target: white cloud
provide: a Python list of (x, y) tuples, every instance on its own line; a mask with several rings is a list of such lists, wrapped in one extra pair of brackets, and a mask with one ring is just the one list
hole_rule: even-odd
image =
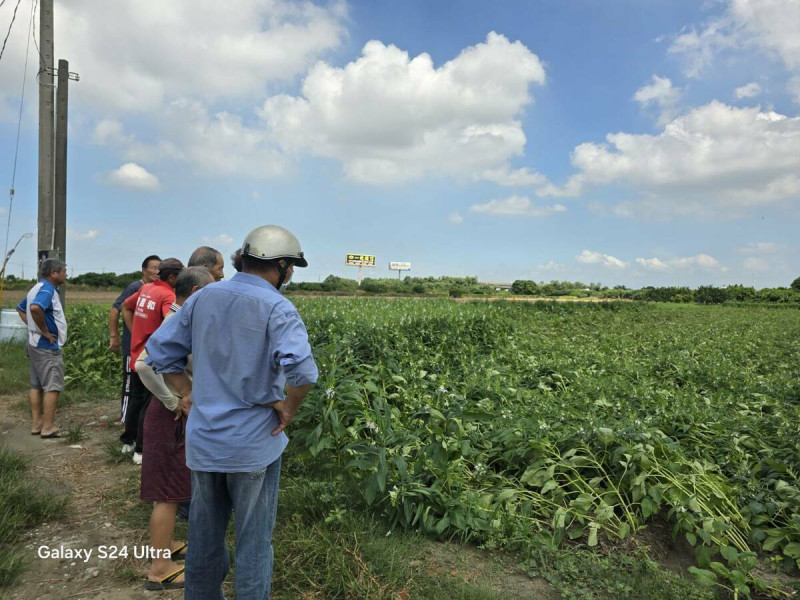
[(537, 206), (527, 197), (514, 195), (504, 199), (495, 199), (483, 204), (475, 204), (470, 207), (471, 212), (503, 216), (545, 217), (556, 213), (567, 211), (566, 207), (560, 204), (556, 204), (552, 206)]
[(523, 169), (513, 176), (507, 164), (510, 159), (523, 153), (526, 139), (518, 116), (531, 101), (529, 85), (545, 83), (545, 70), (540, 60), (521, 43), (492, 32), (484, 42), (464, 49), (457, 57), (436, 68), (430, 56), (424, 53), (412, 58), (402, 49), (373, 40), (365, 45), (359, 58), (339, 69), (321, 61), (306, 75), (300, 96), (279, 95), (269, 98), (263, 105), (261, 117), (283, 150), (290, 153), (304, 152), (341, 161), (347, 177), (361, 182), (381, 184), (417, 179), (429, 174), (471, 177), (476, 173), (489, 173), (488, 178), (525, 180), (530, 185), (537, 177)]
[(695, 267), (710, 271), (727, 271), (727, 268), (723, 267), (716, 258), (704, 253), (695, 256), (687, 257), (680, 257), (665, 259), (655, 258), (636, 258), (635, 262), (646, 270), (666, 272), (677, 270), (691, 269)]
[(476, 178), (491, 181), (502, 186), (515, 187), (538, 186), (546, 184), (548, 180), (544, 175), (533, 171), (526, 167), (512, 170), (507, 164), (502, 167), (485, 171)]
[[(55, 46), (61, 55), (70, 57), (70, 69), (81, 74), (81, 81), (70, 86), (71, 116), (77, 123), (83, 115), (97, 122), (75, 130), (78, 138), (85, 129), (91, 142), (109, 146), (127, 161), (142, 162), (146, 159), (133, 156), (138, 148), (129, 149), (131, 130), (136, 132), (140, 151), (158, 149), (161, 155), (178, 153), (201, 172), (253, 175), (253, 163), (260, 162), (262, 175), (283, 171), (283, 166), (275, 168), (275, 153), (264, 150), (264, 144), (252, 144), (252, 137), (267, 137), (252, 109), (279, 85), (291, 85), (318, 60), (338, 48), (347, 36), (347, 3), (343, 0), (236, 0), (235, 6), (210, 0), (145, 0), (117, 3), (100, 0), (57, 0), (54, 12), (56, 37)], [(209, 125), (218, 124), (233, 136), (238, 132), (249, 138), (241, 148), (224, 139), (226, 152), (217, 152), (213, 143), (207, 141), (198, 149), (185, 143), (197, 138), (197, 129), (187, 119), (171, 124), (164, 115), (175, 101), (197, 103), (209, 116), (204, 132), (210, 136), (217, 132)], [(17, 100), (19, 81), (17, 76), (0, 78), (0, 120)], [(20, 42), (8, 45), (3, 64), (23, 65), (25, 48), (23, 36)], [(226, 160), (221, 168), (208, 169), (222, 153)], [(216, 113), (224, 105), (227, 122), (219, 124)]]
[(99, 235), (99, 231), (95, 230), (90, 230), (85, 233), (81, 233), (73, 230), (68, 230), (68, 237), (73, 240), (78, 241), (88, 241), (96, 239)]
[(202, 243), (215, 248), (224, 247), (222, 248), (229, 246), (235, 242), (234, 238), (224, 233), (213, 237), (205, 236), (200, 239)]
[[(140, 141), (133, 135), (121, 151), (126, 159), (135, 162), (176, 161), (191, 165), (198, 174), (231, 175), (243, 174), (254, 178), (273, 177), (282, 174), (287, 167), (287, 160), (270, 142), (263, 128), (250, 127), (237, 115), (222, 111), (212, 115), (201, 102), (183, 99), (172, 102), (160, 111), (158, 119), (159, 129), (163, 136), (155, 142)], [(119, 133), (124, 137), (128, 134)]]
[(772, 111), (762, 112), (760, 108), (737, 108), (713, 101), (671, 121), (659, 135), (616, 133), (607, 135), (607, 144), (583, 143), (576, 147), (571, 156), (572, 162), (579, 171), (565, 186), (580, 189), (588, 185), (623, 185), (640, 195), (639, 201), (623, 203), (618, 209), (628, 215), (712, 215), (737, 216), (745, 213), (748, 207), (772, 203), (795, 201), (800, 197), (800, 117), (787, 117)]
[(751, 82), (735, 89), (734, 94), (737, 99), (750, 98), (760, 95), (762, 92), (762, 88), (757, 82)]
[(768, 55), (777, 57), (789, 70), (800, 69), (800, 45), (797, 34), (800, 29), (800, 3), (795, 0), (727, 0), (722, 14), (706, 23), (699, 31), (693, 27), (677, 35), (668, 51), (685, 59), (685, 73), (692, 77), (697, 77), (711, 64), (718, 53), (731, 49), (739, 50), (757, 48)]
[[(80, 99), (78, 103), (110, 111), (123, 110), (149, 112), (177, 97), (190, 97), (212, 102), (223, 99), (254, 98), (265, 92), (271, 81), (288, 81), (303, 72), (325, 52), (338, 47), (345, 36), (346, 4), (335, 1), (322, 6), (308, 1), (268, 0), (237, 0), (235, 7), (212, 0), (145, 0), (117, 3), (100, 0), (57, 1), (54, 12), (55, 18), (56, 45), (61, 55), (70, 56), (70, 69), (82, 74), (81, 81), (70, 89), (70, 95)], [(108, 23), (119, 23), (119, 27), (109, 27)]]
[(622, 269), (627, 267), (628, 263), (621, 260), (613, 256), (588, 250), (583, 250), (581, 254), (575, 258), (576, 261), (585, 264), (598, 264), (605, 267), (617, 269)]
[(743, 270), (751, 272), (764, 272), (769, 271), (769, 264), (762, 258), (752, 257), (748, 257), (743, 262)]
[(157, 177), (136, 163), (131, 162), (122, 165), (118, 169), (111, 171), (106, 174), (105, 179), (108, 183), (119, 186), (145, 191), (154, 191), (160, 188), (160, 183)]
[(536, 191), (536, 194), (541, 197), (575, 197), (581, 195), (583, 188), (583, 181), (578, 177), (571, 177), (564, 186), (560, 186), (550, 183), (543, 186)]
[(636, 91), (632, 98), (644, 107), (654, 106), (659, 110), (658, 125), (664, 125), (674, 117), (676, 105), (681, 98), (682, 92), (679, 88), (675, 88), (669, 78), (653, 75), (651, 84), (644, 86)]
[(464, 222), (464, 218), (457, 212), (452, 212), (448, 217), (448, 221), (453, 224), (459, 225), (463, 223)]
[(749, 243), (745, 246), (738, 248), (738, 250), (741, 254), (752, 255), (756, 255), (771, 254), (779, 251), (785, 248), (785, 245), (774, 242), (757, 242), (755, 243)]

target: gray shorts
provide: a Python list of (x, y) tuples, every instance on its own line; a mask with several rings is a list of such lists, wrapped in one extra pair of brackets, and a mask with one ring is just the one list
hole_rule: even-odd
[(30, 361), (30, 380), (31, 388), (37, 390), (43, 390), (46, 392), (56, 391), (61, 392), (64, 387), (64, 368), (61, 350), (40, 349), (27, 344), (26, 353)]

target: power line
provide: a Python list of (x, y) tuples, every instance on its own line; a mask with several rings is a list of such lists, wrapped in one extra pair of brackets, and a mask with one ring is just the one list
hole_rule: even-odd
[(0, 60), (1, 60), (8, 40), (15, 21), (16, 16), (21, 0), (18, 0), (14, 10), (10, 24), (7, 33), (3, 42), (2, 48), (0, 48)]
[(25, 90), (31, 33), (34, 27), (34, 17), (36, 6), (36, 0), (33, 1), (31, 15), (29, 24), (24, 67), (22, 80), (17, 132), (11, 183), (7, 224), (4, 255), (8, 251), (11, 217), (13, 206), (13, 202), (15, 191), (15, 181), (18, 159), (18, 155), (22, 116), (23, 110)]

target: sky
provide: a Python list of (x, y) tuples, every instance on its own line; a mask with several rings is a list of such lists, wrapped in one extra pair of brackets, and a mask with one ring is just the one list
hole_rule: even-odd
[[(195, 247), (206, 243), (229, 256), (254, 226), (283, 225), (298, 236), (310, 266), (295, 273), (297, 281), (320, 281), (330, 274), (356, 279), (356, 268), (344, 265), (345, 253), (375, 254), (377, 267), (363, 269), (364, 277), (394, 277), (389, 261), (411, 262), (410, 276), (475, 276), (486, 282), (576, 280), (637, 288), (649, 285), (725, 285), (786, 286), (800, 274), (797, 228), (800, 215), (800, 6), (796, 0), (577, 0), (431, 1), (139, 0), (135, 3), (100, 0), (55, 1), (55, 57), (67, 59), (81, 81), (70, 82), (67, 261), (71, 273), (136, 270), (146, 254), (187, 258)], [(36, 258), (37, 154), (36, 47), (28, 42), (33, 0), (22, 0), (0, 64), (0, 185), (11, 186), (22, 82), (25, 88), (13, 207), (0, 195), (0, 240), (11, 246), (26, 231), (7, 272), (29, 276)], [(16, 3), (10, 0), (0, 7), (0, 34), (5, 34)], [(26, 49), (30, 52), (27, 77), (23, 77)]]

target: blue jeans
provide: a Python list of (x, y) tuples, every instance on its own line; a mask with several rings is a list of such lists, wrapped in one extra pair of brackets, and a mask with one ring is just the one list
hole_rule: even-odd
[(221, 587), (231, 565), (226, 544), (226, 532), (232, 511), (235, 512), (236, 545), (235, 556), (235, 587), (237, 600), (269, 600), (273, 562), (272, 534), (276, 516), (281, 461), (279, 457), (265, 469), (249, 473), (223, 473), (192, 471), (192, 495), (189, 518), (189, 533), (185, 580), (185, 600), (224, 600)]

